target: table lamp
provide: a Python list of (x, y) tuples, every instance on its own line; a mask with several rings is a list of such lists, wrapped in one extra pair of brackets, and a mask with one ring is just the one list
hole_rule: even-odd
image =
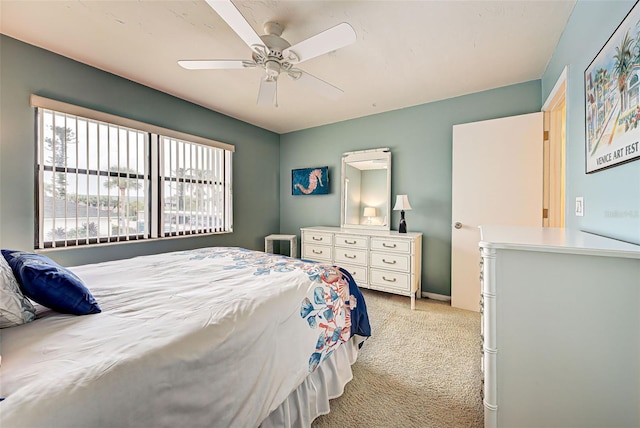
[(372, 222), (371, 218), (376, 216), (376, 208), (374, 207), (365, 207), (364, 209), (363, 216), (366, 217), (367, 217), (367, 224), (371, 224)]
[(398, 231), (400, 233), (407, 233), (404, 211), (412, 209), (409, 203), (407, 195), (397, 195), (395, 205), (393, 210), (401, 210), (401, 218)]

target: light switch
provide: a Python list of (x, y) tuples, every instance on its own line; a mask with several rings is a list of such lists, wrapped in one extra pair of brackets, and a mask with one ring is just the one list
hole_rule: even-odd
[(582, 197), (576, 197), (575, 208), (575, 215), (578, 216), (583, 216), (584, 214), (584, 198)]

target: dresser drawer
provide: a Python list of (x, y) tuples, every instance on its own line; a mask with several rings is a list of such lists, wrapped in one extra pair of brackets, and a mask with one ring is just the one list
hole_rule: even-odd
[(408, 241), (404, 241), (396, 240), (381, 238), (371, 238), (371, 250), (377, 251), (379, 250), (384, 251), (388, 251), (410, 253), (411, 243)]
[(317, 244), (328, 245), (333, 245), (333, 234), (331, 233), (320, 232), (312, 231), (314, 232), (309, 231), (309, 232), (305, 231), (303, 238), (305, 243)]
[(334, 252), (334, 257), (335, 263), (339, 265), (343, 263), (350, 264), (365, 266), (367, 265), (367, 249), (356, 249), (340, 247), (335, 247)]
[(368, 237), (348, 235), (336, 234), (335, 237), (335, 246), (337, 246), (348, 248), (353, 248), (368, 249)]
[(398, 292), (396, 293), (407, 295), (411, 294), (410, 278), (409, 274), (371, 268), (370, 271), (370, 281), (371, 287), (385, 291)]
[(410, 272), (410, 256), (405, 254), (385, 253), (377, 253), (371, 252), (371, 262), (370, 266), (373, 268), (390, 269), (405, 272)]
[(415, 301), (420, 295), (415, 293), (421, 288), (422, 234), (418, 233), (401, 234), (395, 231), (384, 232), (362, 229), (346, 229), (338, 227), (319, 226), (315, 227), (301, 228), (302, 258), (327, 264), (331, 263), (342, 268), (351, 274), (359, 287), (410, 297), (411, 301), (411, 308), (415, 310)]
[(343, 264), (339, 265), (346, 270), (351, 274), (357, 285), (361, 288), (368, 288), (367, 268), (364, 266), (359, 266)]
[(331, 247), (327, 246), (310, 244), (305, 242), (303, 245), (303, 251), (302, 258), (312, 260), (326, 262), (331, 262)]

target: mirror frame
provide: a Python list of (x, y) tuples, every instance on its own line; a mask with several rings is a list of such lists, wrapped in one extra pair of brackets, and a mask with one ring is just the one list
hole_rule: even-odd
[[(350, 229), (348, 228), (385, 230), (390, 230), (391, 198), (391, 153), (389, 148), (381, 148), (358, 151), (344, 153), (342, 159), (341, 182), (341, 228)], [(382, 216), (387, 221), (382, 224), (358, 224), (346, 223), (347, 219), (346, 211), (347, 207), (347, 182), (346, 169), (349, 163), (356, 162), (364, 162), (367, 161), (377, 161), (385, 164), (387, 172), (386, 177), (386, 191), (384, 196), (386, 203), (386, 210), (376, 217)], [(362, 217), (361, 213), (358, 218)]]

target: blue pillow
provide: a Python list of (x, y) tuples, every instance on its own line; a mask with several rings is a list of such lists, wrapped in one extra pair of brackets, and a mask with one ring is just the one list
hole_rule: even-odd
[(93, 296), (80, 279), (70, 271), (59, 265), (49, 258), (42, 255), (20, 251), (2, 249), (2, 254), (10, 266), (24, 294), (32, 300), (58, 312), (77, 315), (82, 315), (102, 312)]

